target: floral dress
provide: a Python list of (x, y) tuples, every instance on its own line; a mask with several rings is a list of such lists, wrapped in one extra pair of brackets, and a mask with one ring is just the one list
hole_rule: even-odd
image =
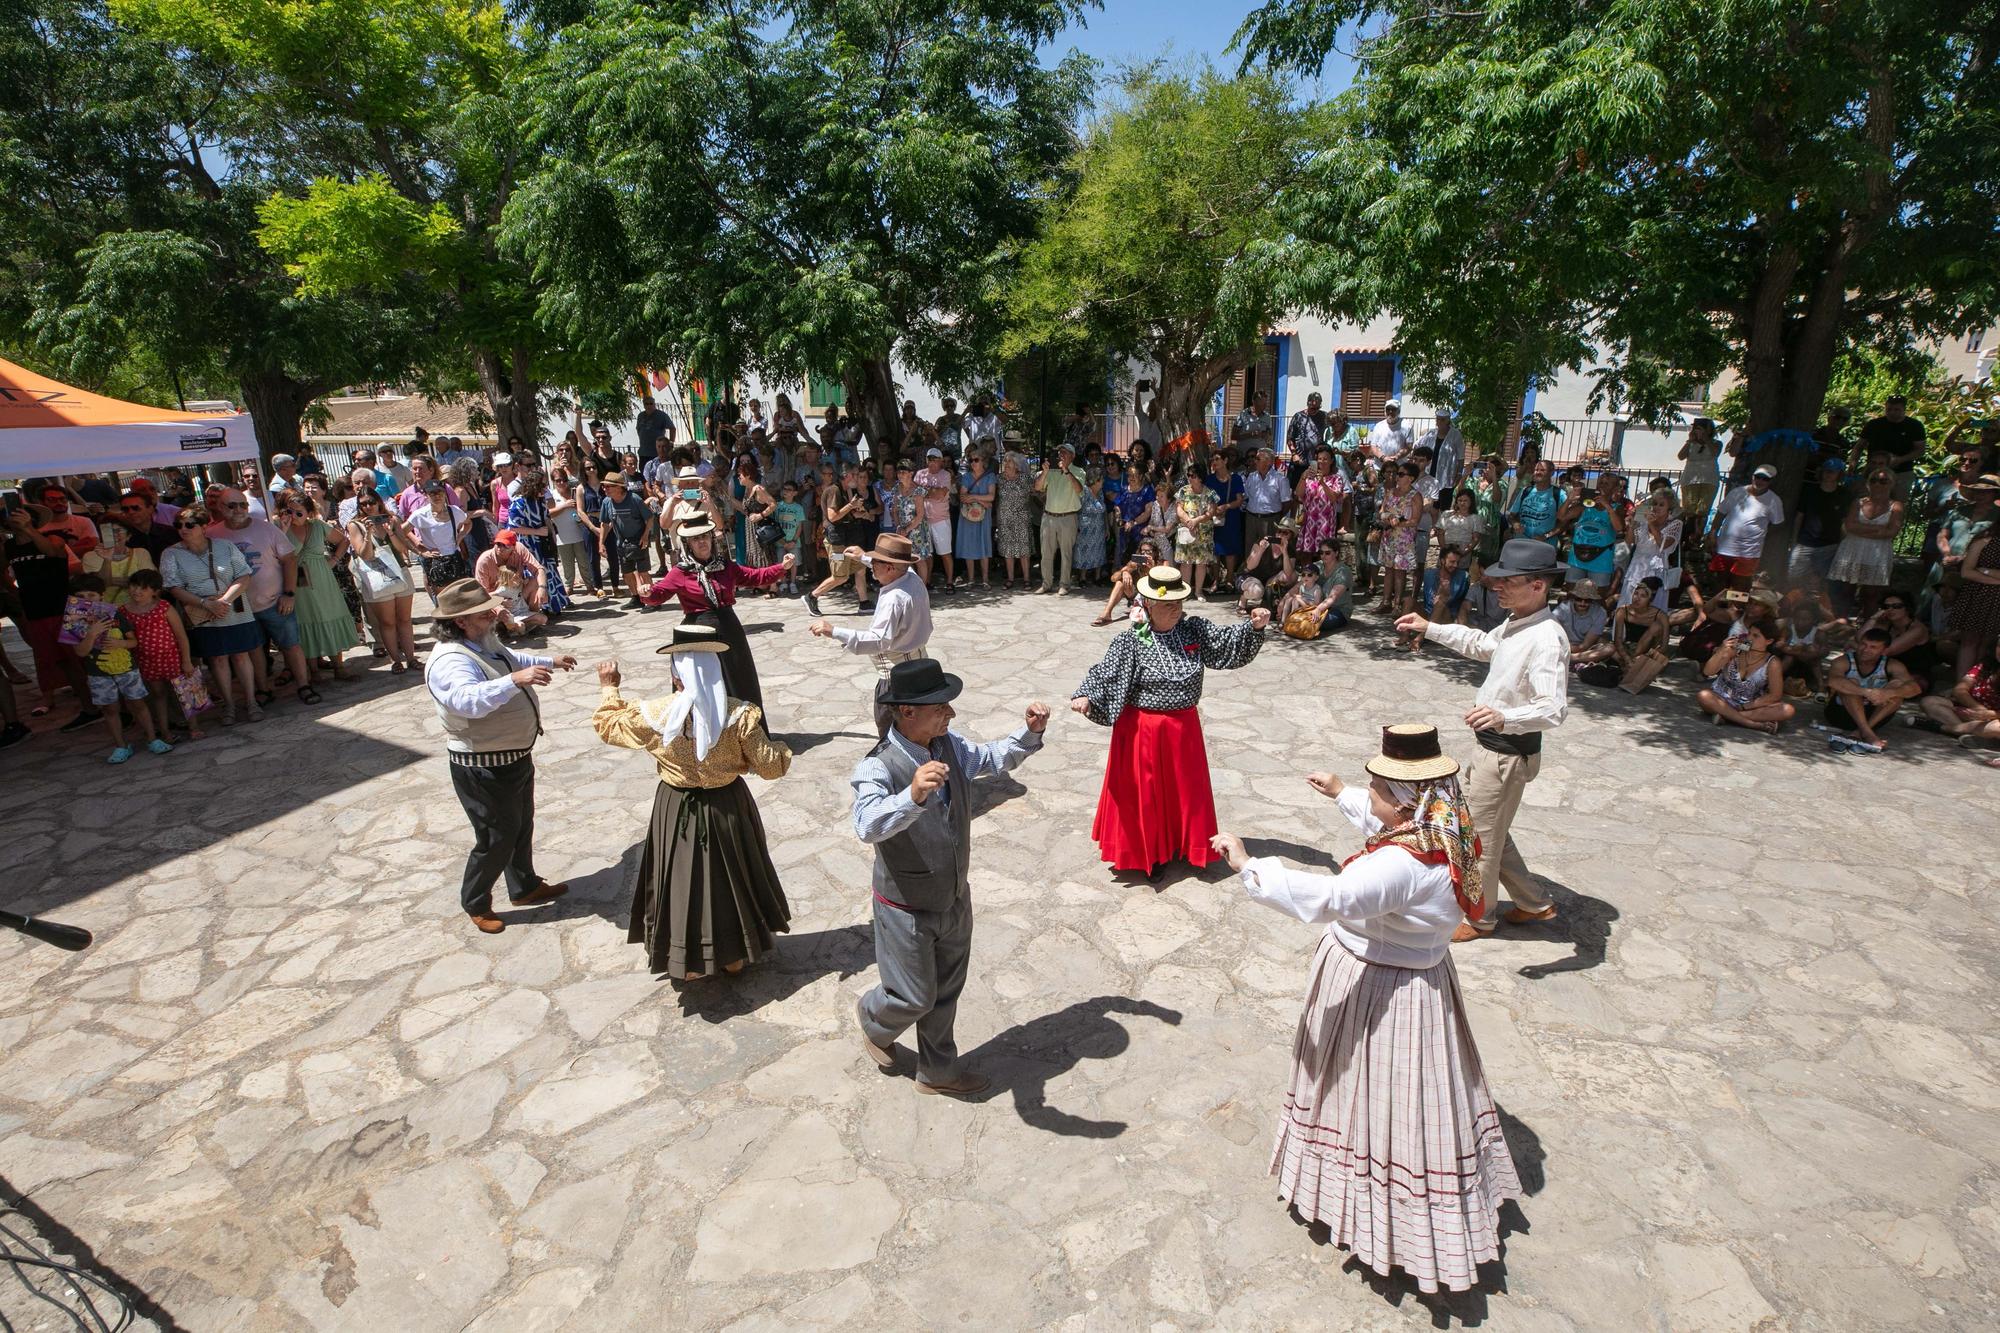
[(1199, 493), (1191, 487), (1182, 489), (1176, 500), (1177, 527), (1174, 536), (1175, 560), (1202, 565), (1213, 559), (1215, 554), (1213, 537), (1218, 503), (1214, 493), (1204, 487)]
[(1321, 542), (1332, 539), (1335, 534), (1341, 499), (1346, 489), (1344, 480), (1336, 473), (1328, 476), (1308, 475), (1300, 486), (1301, 523), (1299, 549), (1316, 553)]
[[(569, 610), (571, 605), (559, 569), (553, 537), (522, 534), (518, 538), (520, 545), (528, 549), (542, 565), (546, 582), (545, 611), (553, 615)], [(543, 499), (517, 496), (510, 501), (508, 517), (509, 526), (516, 529), (524, 527), (551, 528), (546, 503)]]
[(998, 482), (998, 496), (996, 537), (998, 554), (1003, 558), (1028, 558), (1031, 548), (1029, 513), (1030, 484), (1025, 477), (1007, 478), (1003, 476)]
[[(1379, 507), (1379, 516), (1383, 526), (1380, 561), (1387, 568), (1408, 571), (1417, 568), (1417, 520), (1422, 504), (1422, 496), (1413, 488), (1399, 495), (1392, 492), (1383, 494)], [(1392, 520), (1403, 525), (1392, 529), (1387, 526)]]
[(1096, 570), (1104, 567), (1107, 559), (1108, 528), (1106, 518), (1108, 507), (1102, 496), (1085, 492), (1080, 509), (1073, 563), (1077, 570)]
[(928, 523), (919, 522), (923, 497), (915, 490), (905, 492), (900, 489), (891, 493), (888, 500), (889, 530), (908, 536), (912, 544), (914, 560), (924, 560), (933, 556), (933, 541)]

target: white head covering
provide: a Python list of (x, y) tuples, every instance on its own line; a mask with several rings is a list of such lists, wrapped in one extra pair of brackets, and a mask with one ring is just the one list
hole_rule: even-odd
[(673, 670), (681, 688), (668, 700), (642, 710), (648, 722), (667, 743), (680, 734), (685, 723), (692, 718), (692, 736), (697, 763), (705, 761), (728, 721), (728, 700), (717, 654), (712, 652), (681, 652), (673, 654)]

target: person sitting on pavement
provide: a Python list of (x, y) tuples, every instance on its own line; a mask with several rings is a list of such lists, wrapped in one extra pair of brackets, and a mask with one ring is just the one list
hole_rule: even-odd
[(1880, 732), (1905, 700), (1917, 697), (1922, 691), (1903, 666), (1889, 655), (1890, 633), (1884, 626), (1872, 625), (1861, 630), (1853, 646), (1837, 661), (1828, 681), (1830, 695), (1825, 710), (1825, 723), (1839, 732), (1851, 732), (1863, 744), (1878, 749), (1887, 747)]
[(1961, 745), (2000, 745), (2000, 644), (1946, 695), (1933, 694), (1920, 699), (1919, 704), (1927, 723), (1944, 734), (1956, 737)]
[(1779, 632), (1775, 615), (1766, 608), (1757, 607), (1743, 617), (1744, 632), (1717, 648), (1703, 668), (1711, 684), (1697, 693), (1698, 706), (1719, 724), (1725, 721), (1768, 734), (1776, 734), (1782, 724), (1795, 716), (1796, 708), (1784, 698), (1783, 663), (1773, 650)]

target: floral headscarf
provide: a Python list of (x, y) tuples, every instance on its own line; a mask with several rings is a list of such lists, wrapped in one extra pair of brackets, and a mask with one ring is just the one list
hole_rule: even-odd
[(1468, 921), (1481, 920), (1484, 910), (1479, 867), (1480, 845), (1471, 813), (1455, 776), (1414, 783), (1389, 780), (1390, 795), (1400, 807), (1413, 811), (1410, 820), (1393, 828), (1383, 828), (1367, 840), (1364, 850), (1343, 865), (1384, 846), (1398, 846), (1428, 865), (1449, 865), (1454, 894)]

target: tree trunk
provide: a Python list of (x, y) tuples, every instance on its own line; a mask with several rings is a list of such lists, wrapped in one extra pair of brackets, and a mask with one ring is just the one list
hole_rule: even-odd
[(1155, 358), (1160, 370), (1156, 413), (1164, 449), (1191, 432), (1199, 430), (1214, 438), (1214, 396), (1235, 372), (1250, 364), (1256, 352), (1256, 346), (1249, 344), (1228, 353), (1204, 359), (1192, 356), (1163, 355)]
[(903, 442), (898, 395), (890, 361), (885, 357), (862, 362), (848, 371), (844, 377), (849, 416), (860, 421), (871, 447), (871, 458), (892, 458), (900, 457)]
[(260, 453), (268, 468), (270, 458), (279, 453), (296, 454), (302, 442), (304, 409), (327, 387), (317, 381), (300, 381), (279, 370), (269, 369), (238, 374), (238, 382), (252, 420)]
[(504, 450), (516, 437), (536, 453), (540, 453), (541, 436), (537, 400), (537, 385), (529, 373), (529, 358), (526, 348), (515, 347), (509, 350), (506, 361), (498, 349), (478, 348), (474, 350), (475, 367), (493, 416), (496, 439)]

